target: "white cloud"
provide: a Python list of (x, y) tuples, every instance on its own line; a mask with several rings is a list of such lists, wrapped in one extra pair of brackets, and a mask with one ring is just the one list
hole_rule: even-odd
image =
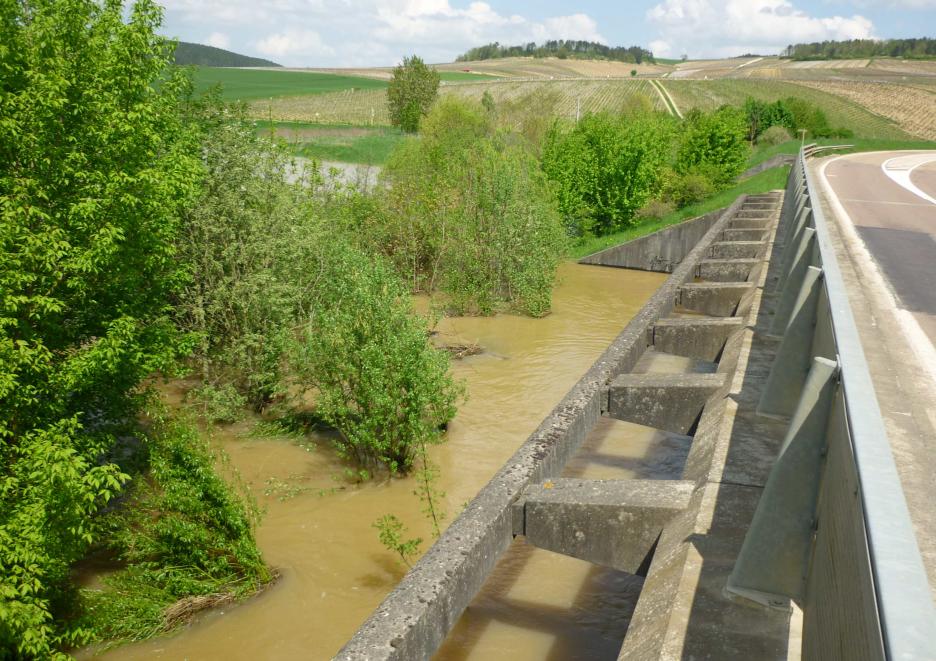
[(205, 39), (204, 43), (210, 46), (223, 49), (228, 49), (230, 45), (230, 39), (228, 35), (220, 32), (213, 32)]
[(323, 42), (320, 36), (316, 31), (304, 29), (287, 28), (286, 30), (276, 33), (270, 34), (256, 42), (255, 47), (257, 51), (269, 57), (286, 58), (301, 57), (305, 58), (326, 57), (334, 55), (335, 51), (329, 46)]
[(836, 39), (873, 38), (873, 23), (861, 15), (850, 16), (814, 17), (798, 9), (788, 0), (665, 0), (647, 11), (647, 20), (660, 29), (660, 40), (693, 57), (707, 56), (724, 57), (750, 52), (768, 54), (777, 52), (788, 44)]
[(654, 40), (649, 45), (649, 49), (655, 56), (667, 58), (671, 56), (673, 52), (671, 45), (666, 40)]
[(607, 43), (594, 20), (583, 12), (534, 20), (517, 14), (501, 13), (484, 1), (464, 2), (457, 0), (275, 0), (260, 2), (253, 0), (164, 0), (167, 12), (167, 31), (173, 36), (197, 38), (207, 25), (231, 35), (230, 47), (238, 52), (262, 54), (286, 65), (333, 66), (390, 65), (414, 52), (430, 62), (445, 62), (472, 47), (495, 41), (510, 45), (552, 39), (584, 39)]

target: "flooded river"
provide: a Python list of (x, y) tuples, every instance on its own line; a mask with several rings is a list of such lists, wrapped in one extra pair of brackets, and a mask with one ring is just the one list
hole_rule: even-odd
[[(257, 537), (266, 560), (283, 575), (271, 589), (243, 604), (208, 613), (176, 635), (112, 650), (100, 659), (329, 659), (402, 577), (406, 568), (380, 545), (372, 523), (383, 514), (395, 513), (428, 548), (432, 536), (410, 479), (350, 484), (326, 442), (300, 443), (290, 438), (258, 436), (251, 420), (216, 432), (214, 441), (225, 450), (265, 512)], [(446, 318), (437, 329), (447, 342), (479, 343), (485, 353), (454, 362), (455, 375), (466, 382), (468, 398), (449, 428), (445, 444), (433, 448), (431, 454), (441, 473), (438, 486), (445, 492), (446, 523), (452, 520), (550, 411), (664, 280), (664, 275), (566, 264), (560, 267), (552, 314), (541, 320), (505, 315), (488, 318)], [(521, 659), (615, 658), (641, 580), (526, 546), (515, 544), (437, 656), (444, 659)], [(565, 473), (570, 476), (617, 478), (668, 473), (667, 465), (685, 455), (685, 439), (610, 420), (601, 422)]]

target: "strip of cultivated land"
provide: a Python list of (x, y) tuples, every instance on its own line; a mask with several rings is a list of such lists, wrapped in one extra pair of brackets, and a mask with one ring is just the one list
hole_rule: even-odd
[(928, 88), (894, 84), (845, 81), (806, 82), (802, 81), (799, 85), (828, 92), (858, 104), (872, 112), (891, 120), (912, 135), (928, 139), (936, 139), (936, 87)]
[(222, 97), (226, 100), (239, 100), (268, 99), (272, 97), (322, 94), (343, 90), (377, 90), (383, 93), (387, 86), (387, 82), (358, 76), (276, 69), (247, 69), (223, 67), (196, 67), (193, 76), (196, 93), (204, 93), (219, 83), (222, 87)]
[[(859, 137), (887, 139), (907, 139), (912, 135), (928, 137), (922, 126), (928, 122), (933, 131), (934, 119), (919, 110), (894, 112), (886, 116), (863, 107), (861, 103), (874, 103), (869, 95), (846, 98), (833, 83), (802, 84), (777, 80), (748, 79), (682, 80), (666, 79), (666, 89), (678, 108), (685, 112), (694, 107), (709, 110), (725, 104), (742, 105), (748, 96), (767, 102), (794, 96), (813, 102), (825, 112), (832, 126), (849, 128)], [(556, 116), (575, 117), (577, 112), (619, 111), (628, 104), (639, 102), (660, 111), (669, 111), (650, 81), (642, 79), (578, 79), (525, 81), (507, 80), (442, 85), (440, 92), (479, 100), (487, 90), (498, 105), (531, 103)], [(340, 124), (389, 125), (385, 91), (381, 89), (350, 89), (329, 93), (256, 100), (249, 105), (253, 117), (276, 120)], [(894, 93), (905, 90), (922, 104), (925, 90), (901, 86)], [(823, 91), (826, 86), (835, 93)]]
[(909, 132), (890, 119), (874, 113), (853, 100), (824, 91), (830, 82), (816, 83), (815, 88), (795, 83), (777, 80), (732, 79), (708, 80), (677, 80), (667, 81), (667, 90), (681, 109), (697, 107), (708, 111), (726, 104), (742, 105), (747, 97), (769, 102), (793, 96), (816, 104), (825, 112), (831, 126), (849, 128), (859, 137), (889, 139), (907, 139)]

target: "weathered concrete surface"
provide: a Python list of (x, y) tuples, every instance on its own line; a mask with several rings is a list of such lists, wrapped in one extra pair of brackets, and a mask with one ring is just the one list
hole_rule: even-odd
[(582, 258), (578, 263), (636, 269), (669, 273), (686, 258), (689, 253), (722, 215), (726, 209), (721, 209), (690, 220), (663, 229), (651, 234)]
[(765, 240), (768, 232), (767, 228), (745, 229), (729, 229), (722, 231), (721, 241), (755, 241), (760, 242)]
[(528, 543), (541, 548), (634, 574), (649, 565), (647, 560), (665, 524), (678, 512), (686, 509), (694, 484), (687, 481), (653, 480), (604, 480), (555, 479), (527, 487), (513, 506), (515, 535), (524, 535)]
[(728, 229), (755, 229), (766, 230), (770, 224), (770, 218), (768, 217), (757, 215), (759, 216), (739, 216), (730, 221), (728, 225)]
[(753, 259), (706, 259), (699, 262), (698, 273), (699, 278), (711, 282), (744, 282), (749, 280), (753, 270), (760, 265), (761, 260)]
[(692, 430), (708, 398), (725, 384), (725, 374), (652, 374), (623, 374), (614, 379), (609, 387), (608, 415), (614, 418), (675, 433), (686, 434)]
[(722, 241), (713, 243), (710, 249), (709, 257), (715, 259), (733, 259), (756, 258), (761, 257), (768, 245), (762, 240), (747, 241), (741, 240), (734, 241)]
[(753, 284), (746, 282), (706, 282), (702, 283), (686, 283), (679, 288), (677, 304), (683, 309), (709, 316), (729, 317), (734, 315), (743, 296), (753, 288)]
[(799, 657), (799, 616), (730, 600), (723, 592), (785, 431), (784, 423), (755, 415), (760, 389), (767, 378), (777, 342), (765, 336), (772, 301), (763, 299), (763, 283), (769, 272), (764, 269), (739, 307), (746, 326), (728, 338), (719, 360), (718, 372), (728, 375), (724, 387), (711, 397), (700, 419), (682, 478), (697, 484), (688, 508), (666, 525), (659, 541), (619, 658), (628, 660), (663, 659), (669, 661), (688, 659), (773, 659), (785, 661)]
[(713, 362), (718, 359), (729, 336), (744, 326), (744, 319), (737, 317), (697, 317), (660, 319), (653, 327), (651, 342), (657, 351)]
[(602, 403), (607, 401), (606, 385), (617, 376), (631, 370), (647, 347), (650, 329), (657, 320), (673, 311), (681, 286), (692, 278), (697, 263), (746, 198), (740, 197), (722, 216), (596, 362), (517, 451), (472, 501), (400, 583), (371, 615), (335, 658), (340, 659), (427, 659), (438, 647), (483, 583), (499, 557), (513, 540), (511, 504), (528, 485), (558, 476), (563, 467), (601, 415)]

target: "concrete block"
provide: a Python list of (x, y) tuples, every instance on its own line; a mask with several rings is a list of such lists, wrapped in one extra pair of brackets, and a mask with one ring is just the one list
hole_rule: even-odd
[(707, 259), (699, 261), (698, 275), (701, 279), (712, 282), (743, 282), (748, 280), (754, 268), (760, 264), (761, 260), (753, 258), (743, 259)]
[(745, 282), (708, 282), (704, 283), (685, 283), (679, 288), (677, 296), (677, 306), (709, 316), (729, 317), (733, 315), (743, 295), (753, 288), (753, 283)]
[(767, 382), (763, 390), (757, 412), (767, 415), (782, 416), (791, 416), (798, 401), (813, 359), (812, 347), (815, 334), (817, 311), (822, 285), (822, 269), (810, 266), (803, 281)]
[(610, 416), (617, 419), (680, 434), (688, 434), (694, 426), (707, 400), (725, 384), (726, 375), (722, 373), (706, 374), (672, 374), (653, 373), (649, 374), (625, 374), (617, 377), (610, 383), (607, 412)]
[(633, 574), (646, 570), (652, 550), (664, 526), (674, 515), (687, 507), (695, 484), (689, 481), (649, 480), (603, 480), (555, 479), (527, 487), (514, 505), (514, 535), (525, 535), (527, 544)]
[(774, 336), (782, 336), (788, 325), (801, 287), (806, 275), (808, 267), (817, 265), (819, 261), (818, 246), (815, 240), (815, 230), (811, 228), (806, 228), (803, 234), (792, 263), (789, 273), (781, 274), (780, 287), (780, 296), (769, 332)]
[(655, 350), (705, 361), (717, 361), (730, 334), (742, 328), (745, 321), (738, 317), (697, 317), (660, 319), (652, 329), (652, 343)]
[(767, 228), (756, 228), (754, 229), (727, 229), (722, 232), (721, 241), (729, 242), (738, 241), (764, 241), (767, 235)]
[(759, 240), (753, 241), (721, 241), (712, 244), (709, 252), (709, 256), (714, 259), (735, 259), (756, 258), (762, 256), (766, 248), (766, 242)]
[(728, 227), (731, 229), (760, 229), (767, 230), (773, 221), (773, 217), (760, 217), (756, 218), (746, 217), (735, 217), (728, 222)]

